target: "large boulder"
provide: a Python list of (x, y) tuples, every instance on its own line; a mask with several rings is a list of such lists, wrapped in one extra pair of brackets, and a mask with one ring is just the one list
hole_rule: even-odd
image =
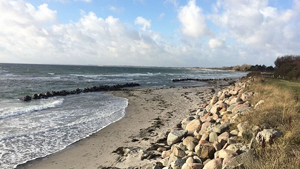
[(263, 103), (264, 105), (264, 100), (260, 100), (256, 105), (255, 103), (254, 109), (259, 109), (259, 108)]
[(195, 148), (195, 153), (201, 158), (205, 159), (210, 158), (211, 160), (214, 156), (215, 150), (213, 146), (214, 145), (212, 145), (208, 143), (204, 144), (198, 144)]
[(28, 95), (24, 97), (20, 100), (25, 101), (30, 101), (32, 99), (30, 95), (29, 97)]
[(214, 95), (211, 100), (210, 102), (210, 106), (214, 105), (218, 100), (218, 97), (215, 95)]
[(187, 124), (188, 124), (193, 120), (196, 118), (191, 116), (189, 117), (188, 117), (184, 119), (181, 121), (181, 125), (183, 129), (186, 129)]
[(172, 169), (181, 169), (184, 164), (185, 164), (185, 160), (180, 158), (178, 158), (178, 159), (171, 163), (171, 165)]
[(183, 145), (186, 146), (187, 149), (191, 151), (195, 148), (195, 144), (196, 140), (194, 137), (189, 136), (183, 140)]
[(182, 167), (182, 169), (203, 169), (203, 164), (201, 163), (185, 163)]
[(212, 160), (211, 160), (205, 165), (203, 169), (222, 169), (222, 159), (221, 158), (217, 158)]
[(241, 137), (250, 130), (250, 126), (248, 121), (244, 121), (246, 122), (242, 122), (237, 125), (237, 127), (239, 131), (238, 136)]
[(167, 144), (170, 145), (177, 143), (187, 134), (187, 131), (185, 130), (173, 130), (175, 131), (171, 131), (168, 135), (167, 140)]
[(268, 143), (272, 144), (275, 138), (277, 138), (283, 135), (282, 134), (280, 131), (279, 131), (275, 129), (264, 129), (263, 131), (259, 132), (258, 133), (256, 137), (256, 141), (260, 143)]
[(222, 158), (233, 157), (239, 155), (235, 152), (230, 150), (224, 149), (221, 150), (216, 152), (215, 154), (215, 158)]
[(178, 147), (174, 145), (173, 145), (171, 149), (171, 151), (176, 157), (183, 158), (185, 155), (186, 157), (185, 151)]
[(229, 127), (233, 124), (228, 123), (225, 123), (218, 125), (213, 128), (213, 131), (217, 133), (222, 133), (229, 129)]
[(201, 121), (199, 119), (195, 119), (193, 120), (187, 124), (186, 128), (185, 128), (188, 132), (188, 134), (192, 134), (196, 131), (199, 131), (201, 128)]
[(212, 142), (218, 141), (218, 137), (217, 133), (213, 132), (212, 131), (209, 135), (209, 142), (214, 143)]

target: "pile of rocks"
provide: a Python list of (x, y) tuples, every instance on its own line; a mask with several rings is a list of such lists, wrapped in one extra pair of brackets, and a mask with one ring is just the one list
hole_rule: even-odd
[[(254, 142), (263, 144), (271, 139), (272, 140), (282, 135), (279, 131), (272, 129), (266, 129), (262, 130), (259, 126), (250, 125), (247, 121), (241, 122), (239, 117), (251, 112), (255, 109), (259, 108), (259, 105), (263, 104), (263, 101), (258, 102), (255, 106), (251, 105), (249, 101), (255, 94), (252, 92), (245, 92), (245, 88), (248, 82), (237, 82), (235, 85), (227, 87), (213, 96), (209, 104), (203, 104), (201, 108), (192, 116), (186, 118), (175, 128), (173, 128), (167, 136), (167, 141), (165, 146), (157, 149), (161, 152), (161, 159), (149, 168), (184, 169), (231, 169), (244, 168), (244, 162), (253, 160), (254, 155), (253, 154), (252, 146)], [(243, 144), (241, 140), (242, 137), (252, 138), (250, 144)]]

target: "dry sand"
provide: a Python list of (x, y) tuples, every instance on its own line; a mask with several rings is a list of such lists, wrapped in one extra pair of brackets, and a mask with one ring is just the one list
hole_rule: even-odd
[[(126, 110), (126, 114), (124, 118), (110, 125), (87, 138), (77, 142), (69, 146), (64, 150), (49, 156), (29, 162), (17, 167), (17, 169), (95, 169), (105, 167), (114, 167), (125, 168), (135, 166), (141, 166), (150, 162), (147, 160), (140, 160), (144, 149), (150, 148), (150, 145), (165, 135), (165, 133), (177, 124), (190, 113), (197, 110), (201, 104), (208, 102), (215, 90), (220, 90), (220, 84), (215, 83), (202, 87), (185, 87), (157, 89), (137, 89), (113, 92), (116, 96), (128, 98), (129, 104)], [(113, 152), (120, 147), (130, 147), (131, 153), (125, 158)], [(225, 81), (217, 83), (226, 84)]]

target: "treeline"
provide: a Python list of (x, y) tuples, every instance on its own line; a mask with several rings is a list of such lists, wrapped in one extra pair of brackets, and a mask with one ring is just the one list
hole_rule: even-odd
[(252, 71), (267, 72), (272, 72), (276, 69), (275, 68), (271, 66), (259, 65), (254, 65), (244, 64), (242, 65), (238, 65), (230, 67), (222, 67), (223, 70), (227, 70), (242, 71)]
[(289, 79), (299, 79), (300, 77), (300, 55), (284, 55), (286, 56), (279, 57), (276, 59), (274, 63), (276, 67), (276, 69), (274, 73), (274, 76), (278, 78)]

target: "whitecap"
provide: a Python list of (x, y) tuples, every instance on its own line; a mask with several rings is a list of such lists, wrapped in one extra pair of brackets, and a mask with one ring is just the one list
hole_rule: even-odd
[[(2, 119), (6, 118), (23, 114), (30, 113), (36, 111), (43, 110), (56, 107), (62, 105), (64, 100), (65, 99), (61, 98), (56, 100), (46, 100), (48, 101), (42, 100), (38, 102), (42, 105), (32, 105), (23, 107), (19, 107), (7, 108), (0, 109), (0, 119)], [(34, 101), (32, 101), (32, 104), (34, 104)]]

